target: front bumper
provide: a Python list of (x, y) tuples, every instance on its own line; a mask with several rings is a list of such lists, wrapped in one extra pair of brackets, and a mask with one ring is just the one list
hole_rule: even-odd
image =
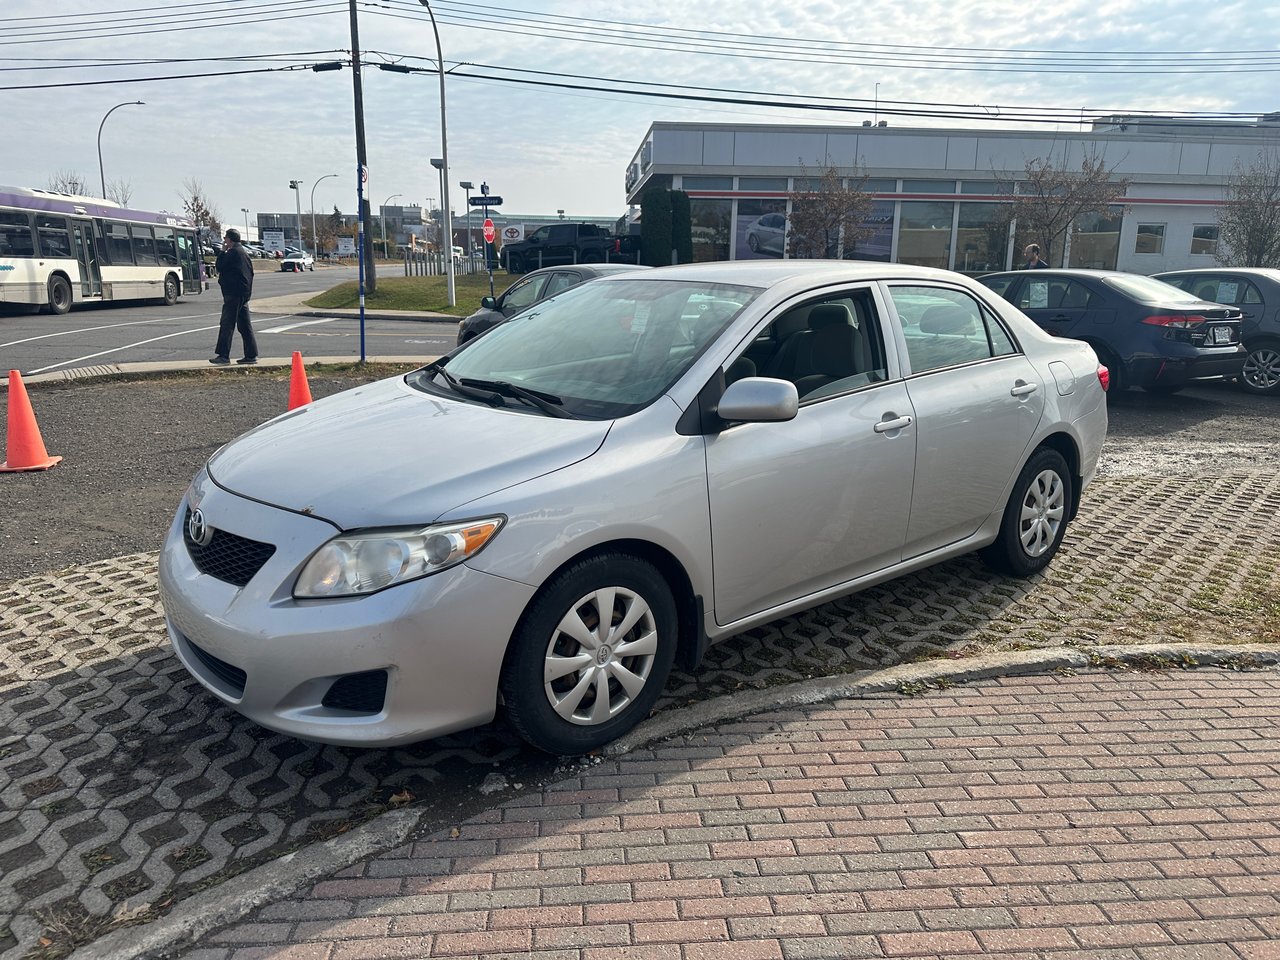
[[(245, 586), (238, 587), (197, 570), (183, 537), (184, 499), (160, 556), (160, 589), (169, 635), (178, 657), (191, 674), (222, 701), (266, 728), (308, 740), (348, 746), (389, 746), (416, 741), (487, 722), (495, 714), (500, 668), (513, 627), (534, 592), (532, 587), (461, 566), (357, 599), (297, 601), (290, 594), (297, 574), (312, 552), (338, 532), (327, 522), (249, 501), (207, 483), (199, 508), (210, 527), (276, 545), (275, 552)], [(376, 711), (325, 706), (339, 680), (350, 690), (353, 675), (377, 675), (385, 671), (386, 690)]]

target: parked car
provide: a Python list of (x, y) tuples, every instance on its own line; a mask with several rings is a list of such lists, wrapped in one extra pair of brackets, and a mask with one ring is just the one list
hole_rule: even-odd
[(460, 321), (457, 338), (458, 345), (466, 343), (520, 311), (560, 292), (592, 279), (616, 273), (648, 268), (625, 264), (581, 264), (572, 266), (547, 267), (527, 274), (496, 297), (482, 297), (480, 309)]
[(280, 261), (280, 268), (281, 272), (309, 270), (314, 270), (314, 259), (311, 254), (304, 251), (290, 251)]
[(782, 256), (784, 251), (786, 222), (785, 215), (780, 213), (768, 213), (748, 223), (746, 237), (748, 248), (754, 253)]
[[(996, 569), (1025, 577), (1050, 564), (1096, 468), (1107, 425), (1106, 372), (1087, 343), (1049, 337), (1017, 310), (965, 276), (930, 268), (874, 263), (783, 260), (695, 264), (619, 273), (577, 286), (424, 368), (297, 407), (222, 447), (196, 475), (178, 508), (161, 553), (159, 579), (168, 631), (180, 662), (219, 700), (271, 730), (326, 743), (368, 746), (410, 742), (487, 722), (499, 710), (525, 739), (550, 753), (581, 754), (620, 736), (650, 713), (676, 660), (692, 671), (710, 642), (975, 549)], [(928, 303), (916, 324), (903, 324), (898, 302)]]
[(501, 264), (513, 275), (551, 265), (589, 263), (638, 263), (640, 248), (638, 235), (615, 236), (606, 228), (588, 223), (560, 222), (539, 227), (522, 240), (504, 243), (498, 254)]
[(1239, 379), (1240, 386), (1249, 392), (1272, 395), (1280, 393), (1280, 270), (1263, 268), (1211, 268), (1178, 271), (1156, 275), (1156, 279), (1169, 283), (1203, 300), (1230, 305), (1240, 309), (1242, 317), (1241, 336), (1247, 353)]
[(1000, 294), (1052, 335), (1083, 340), (1093, 347), (1110, 372), (1112, 391), (1138, 386), (1150, 392), (1172, 393), (1194, 380), (1233, 378), (1240, 374), (1246, 354), (1241, 342), (1241, 310), (1208, 302), (1150, 277), (1125, 272), (1077, 269), (1039, 269), (987, 274), (978, 281)]

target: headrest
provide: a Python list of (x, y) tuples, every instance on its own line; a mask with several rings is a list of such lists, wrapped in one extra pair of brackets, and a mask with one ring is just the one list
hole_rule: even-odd
[(975, 318), (972, 312), (958, 305), (945, 304), (929, 307), (923, 314), (920, 321), (921, 332), (932, 334), (948, 334), (963, 335), (976, 332)]
[(817, 373), (840, 380), (854, 373), (854, 350), (858, 335), (852, 326), (829, 324), (815, 331), (812, 346), (813, 364)]
[(852, 327), (852, 319), (848, 309), (842, 304), (820, 304), (811, 308), (808, 320), (809, 328), (814, 331), (827, 327), (842, 325), (848, 327)]

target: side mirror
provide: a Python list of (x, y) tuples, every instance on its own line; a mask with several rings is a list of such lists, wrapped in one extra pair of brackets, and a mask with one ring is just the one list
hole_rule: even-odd
[(497, 303), (495, 298), (491, 296), (483, 296), (480, 301), (480, 307), (488, 309), (497, 309)]
[(799, 398), (796, 386), (789, 381), (759, 377), (749, 377), (737, 381), (727, 387), (717, 406), (717, 415), (723, 420), (733, 422), (782, 422), (794, 419), (798, 411)]

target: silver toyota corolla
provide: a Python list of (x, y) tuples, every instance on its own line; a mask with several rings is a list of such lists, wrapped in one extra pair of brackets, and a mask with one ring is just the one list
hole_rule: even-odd
[(193, 480), (172, 525), (159, 563), (162, 596), (172, 642), (182, 662), (214, 695), (267, 728), (325, 743), (387, 747), (487, 722), (499, 708), (527, 741), (554, 753), (581, 753), (620, 736), (649, 714), (674, 662), (695, 666), (709, 642), (971, 550), (1007, 574), (1026, 576), (1049, 564), (1094, 472), (1106, 431), (1106, 371), (1086, 344), (1051, 337), (990, 291), (956, 273), (881, 263), (790, 261), (698, 264), (618, 275), (571, 289), (423, 369), (327, 398), (274, 419), (222, 448)]

